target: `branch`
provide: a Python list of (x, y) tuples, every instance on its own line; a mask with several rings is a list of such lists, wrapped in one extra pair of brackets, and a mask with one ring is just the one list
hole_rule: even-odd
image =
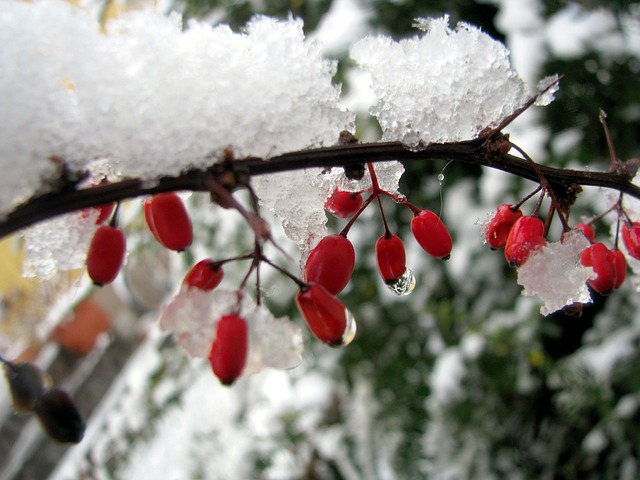
[(156, 193), (185, 190), (210, 192), (212, 180), (231, 190), (246, 185), (250, 177), (309, 168), (347, 167), (365, 163), (397, 160), (405, 163), (439, 160), (464, 162), (496, 169), (539, 183), (537, 167), (560, 198), (564, 194), (575, 197), (576, 186), (594, 186), (612, 189), (640, 199), (640, 187), (631, 183), (629, 176), (616, 172), (596, 172), (556, 168), (533, 164), (526, 160), (508, 153), (508, 137), (499, 132), (473, 140), (451, 143), (436, 143), (411, 149), (399, 142), (389, 142), (354, 144), (341, 144), (336, 146), (286, 153), (266, 160), (258, 158), (247, 158), (217, 163), (205, 170), (190, 170), (176, 177), (162, 177), (154, 187), (138, 179), (127, 179), (114, 183), (91, 188), (75, 189), (63, 184), (54, 191), (36, 196), (18, 206), (0, 222), (0, 238), (41, 221), (80, 209)]

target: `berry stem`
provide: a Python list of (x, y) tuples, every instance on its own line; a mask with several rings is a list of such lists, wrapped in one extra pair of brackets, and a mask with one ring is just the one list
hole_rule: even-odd
[(607, 114), (600, 108), (599, 115), (599, 120), (603, 127), (604, 132), (610, 156), (610, 164), (609, 171), (613, 172), (617, 171), (619, 166), (619, 162), (616, 155), (615, 147), (613, 143), (608, 125), (606, 121)]
[(378, 182), (377, 175), (374, 168), (373, 163), (368, 162), (370, 163), (367, 163), (367, 167), (370, 175), (372, 186), (372, 193), (379, 194), (381, 190)]
[(516, 211), (525, 203), (530, 199), (541, 191), (542, 187), (541, 185), (537, 185), (539, 186), (533, 191), (511, 207), (511, 210), (515, 212)]
[(391, 234), (388, 225), (384, 212), (381, 201), (380, 196), (377, 196), (377, 201), (382, 219), (384, 227), (385, 232), (384, 234), (384, 238), (387, 239), (391, 238)]
[(340, 232), (339, 235), (346, 237), (351, 227), (362, 213), (374, 199), (378, 197), (379, 192), (374, 192), (372, 191), (368, 198), (364, 200), (362, 205), (358, 211), (357, 211)]
[(261, 254), (259, 260), (264, 262), (296, 283), (301, 290), (305, 291), (309, 288), (309, 284), (305, 282), (287, 270), (281, 267), (274, 263), (267, 257)]

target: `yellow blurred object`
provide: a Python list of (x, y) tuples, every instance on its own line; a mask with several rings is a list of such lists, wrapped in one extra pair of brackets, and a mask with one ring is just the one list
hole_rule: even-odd
[(38, 281), (33, 278), (26, 278), (22, 276), (22, 266), (25, 256), (21, 243), (14, 235), (0, 240), (0, 295), (5, 296), (14, 290), (33, 291)]

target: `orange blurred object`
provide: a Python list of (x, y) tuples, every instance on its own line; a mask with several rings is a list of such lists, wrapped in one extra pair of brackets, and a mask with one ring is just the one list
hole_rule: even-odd
[(62, 347), (83, 355), (87, 354), (94, 348), (97, 338), (101, 333), (109, 331), (112, 325), (111, 318), (103, 308), (95, 301), (91, 299), (86, 299), (77, 306), (74, 313), (58, 325), (52, 333), (52, 338), (59, 343)]

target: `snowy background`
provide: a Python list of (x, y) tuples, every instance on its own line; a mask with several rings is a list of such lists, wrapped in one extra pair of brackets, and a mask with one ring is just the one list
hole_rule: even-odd
[[(596, 296), (579, 319), (559, 314), (540, 316), (541, 300), (525, 296), (500, 252), (490, 252), (481, 240), (481, 225), (498, 204), (517, 200), (536, 186), (495, 171), (445, 163), (408, 166), (398, 186), (413, 204), (441, 213), (454, 238), (454, 252), (446, 264), (429, 259), (410, 238), (408, 212), (384, 202), (391, 228), (405, 239), (409, 267), (417, 274), (417, 288), (410, 297), (396, 298), (376, 276), (373, 246), (382, 229), (378, 213), (369, 208), (350, 233), (357, 254), (355, 275), (341, 298), (358, 318), (358, 337), (345, 350), (330, 350), (304, 334), (303, 362), (293, 370), (267, 370), (242, 378), (232, 389), (220, 386), (203, 360), (191, 358), (157, 327), (158, 312), (177, 290), (180, 277), (193, 259), (239, 253), (251, 247), (244, 224), (234, 213), (212, 208), (200, 194), (187, 198), (198, 234), (195, 245), (184, 255), (168, 254), (155, 246), (140, 221), (140, 205), (134, 202), (124, 210), (129, 246), (128, 266), (108, 298), (116, 327), (102, 339), (104, 352), (122, 336), (131, 340), (133, 352), (92, 408), (85, 440), (79, 446), (61, 448), (48, 478), (187, 479), (267, 478), (600, 479), (636, 479), (640, 473), (638, 445), (640, 319), (634, 281), (608, 297)], [(18, 67), (0, 69), (4, 108), (0, 121), (0, 160), (5, 168), (0, 205), (2, 212), (46, 186), (41, 180), (55, 173), (51, 152), (99, 176), (137, 175), (149, 180), (212, 161), (231, 143), (238, 154), (267, 156), (299, 148), (335, 144), (339, 130), (353, 130), (362, 140), (401, 139), (408, 143), (465, 139), (517, 108), (546, 75), (565, 74), (554, 104), (529, 111), (506, 130), (537, 162), (605, 170), (609, 160), (596, 112), (605, 109), (620, 158), (639, 156), (640, 5), (555, 5), (534, 0), (510, 0), (473, 4), (445, 2), (442, 9), (408, 1), (375, 3), (362, 0), (334, 0), (282, 5), (253, 2), (156, 4), (156, 10), (116, 16), (106, 23), (106, 38), (96, 20), (114, 17), (118, 2), (87, 4), (84, 11), (57, 2), (13, 3), (0, 14), (1, 62)], [(271, 218), (276, 239), (297, 259), (307, 236), (339, 231), (344, 223), (326, 219), (320, 206), (333, 185), (307, 174), (257, 179), (256, 189), (276, 214)], [(24, 347), (24, 339), (45, 338), (70, 307), (91, 292), (85, 278), (56, 277), (32, 295), (44, 306), (19, 323), (6, 312), (0, 344), (5, 352)], [(69, 256), (64, 247), (79, 220), (67, 218), (29, 232), (28, 271), (41, 277), (82, 265), (83, 256)], [(35, 450), (38, 429), (29, 423), (0, 469), (0, 479), (26, 478), (24, 462), (45, 462)], [(298, 319), (292, 305), (294, 285), (266, 269), (262, 284), (269, 307), (277, 317)], [(571, 215), (573, 220), (605, 210), (612, 197), (588, 188)], [(282, 185), (310, 192), (308, 206), (291, 202)], [(598, 238), (612, 244), (610, 217), (598, 225)], [(228, 267), (225, 286), (238, 285), (245, 271)], [(456, 27), (459, 20), (475, 25), (505, 44), (510, 53), (473, 27)], [(0, 389), (0, 418), (11, 418), (6, 392)], [(396, 190), (400, 169), (390, 165), (388, 190)], [(41, 93), (55, 92), (48, 98), (32, 97), (30, 87), (42, 84)], [(285, 217), (298, 219), (299, 225), (285, 223), (288, 239), (277, 225)], [(43, 365), (50, 361), (51, 343), (36, 357)], [(249, 19), (254, 11), (283, 19)], [(418, 23), (430, 36), (413, 27), (416, 17), (435, 19)], [(17, 303), (3, 287), (3, 304)], [(128, 116), (135, 105), (144, 105), (139, 117)], [(81, 227), (74, 244), (88, 241)], [(494, 66), (483, 76), (483, 58)], [(282, 59), (277, 69), (271, 64), (271, 55)]]

